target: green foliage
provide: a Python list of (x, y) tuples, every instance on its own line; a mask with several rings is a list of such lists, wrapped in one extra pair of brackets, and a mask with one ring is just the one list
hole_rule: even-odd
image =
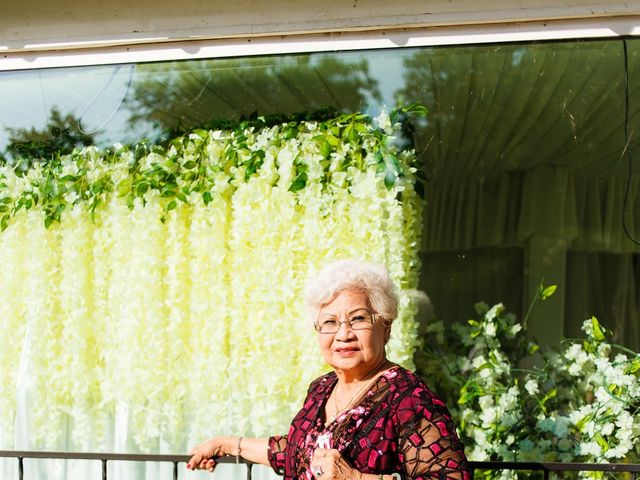
[[(418, 192), (423, 191), (420, 169), (412, 150), (402, 147), (411, 144), (411, 140), (398, 141), (405, 123), (409, 123), (411, 115), (425, 113), (417, 106), (411, 105), (374, 119), (363, 113), (341, 114), (326, 110), (313, 114), (295, 115), (285, 121), (283, 116), (261, 117), (226, 125), (224, 130), (193, 129), (160, 145), (143, 142), (130, 145), (119, 145), (103, 150), (94, 147), (52, 152), (49, 161), (39, 162), (37, 158), (25, 158), (24, 162), (0, 171), (0, 222), (0, 229), (5, 230), (16, 213), (39, 206), (44, 213), (44, 222), (47, 227), (59, 221), (67, 208), (79, 202), (85, 205), (92, 215), (114, 195), (124, 199), (131, 210), (138, 203), (144, 205), (151, 194), (159, 196), (167, 213), (179, 205), (199, 200), (207, 204), (213, 200), (212, 192), (235, 188), (239, 182), (246, 182), (259, 173), (267, 155), (273, 155), (269, 145), (282, 146), (288, 143), (294, 157), (291, 166), (292, 179), (288, 189), (292, 192), (298, 192), (305, 188), (311, 168), (323, 178), (322, 182), (328, 187), (336, 176), (344, 174), (348, 185), (351, 172), (377, 171), (389, 191), (407, 181), (414, 184)], [(390, 123), (390, 117), (401, 119), (402, 123)], [(11, 176), (13, 185), (10, 189), (7, 178)]]
[[(11, 159), (11, 163), (16, 165), (20, 169), (25, 170), (37, 162), (47, 163), (57, 156), (71, 153), (76, 148), (94, 144), (94, 135), (83, 131), (80, 120), (70, 113), (64, 116), (54, 106), (50, 113), (50, 117), (45, 128), (40, 130), (34, 128), (26, 129), (8, 129), (9, 139), (7, 150)], [(0, 156), (0, 165), (9, 162), (7, 158)]]
[[(610, 343), (611, 334), (593, 317), (582, 324), (586, 337), (583, 341), (565, 341), (560, 351), (540, 346), (526, 338), (526, 322), (521, 323), (500, 304), (490, 308), (484, 304), (477, 304), (478, 318), (445, 330), (442, 322), (435, 322), (428, 327), (429, 336), (422, 351), (416, 355), (417, 370), (450, 407), (471, 460), (604, 462), (626, 460), (637, 461), (640, 457), (640, 354)], [(539, 287), (538, 300), (545, 300), (555, 292), (556, 286)]]

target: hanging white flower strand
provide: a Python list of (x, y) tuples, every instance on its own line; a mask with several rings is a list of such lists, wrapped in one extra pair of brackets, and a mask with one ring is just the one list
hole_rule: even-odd
[[(179, 451), (215, 430), (255, 436), (284, 431), (310, 380), (324, 369), (301, 310), (302, 287), (307, 274), (329, 258), (356, 257), (387, 263), (396, 282), (406, 289), (416, 288), (419, 270), (418, 248), (422, 229), (421, 199), (416, 193), (416, 158), (412, 151), (400, 152), (393, 141), (401, 126), (392, 122), (393, 112), (377, 126), (367, 115), (352, 114), (310, 122), (293, 122), (277, 125), (245, 124), (226, 131), (197, 130), (173, 140), (168, 147), (137, 145), (115, 147), (105, 152), (90, 146), (21, 174), (0, 166), (0, 257), (4, 274), (0, 286), (11, 295), (1, 306), (0, 344), (10, 346), (0, 352), (0, 425), (12, 426), (17, 412), (16, 390), (28, 399), (27, 433), (34, 448), (114, 449), (108, 434), (114, 422), (126, 421), (130, 434), (116, 448), (135, 447), (143, 451)], [(388, 352), (391, 357), (410, 368), (416, 341), (412, 302), (402, 293), (400, 316)], [(13, 436), (2, 428), (0, 447), (13, 448)], [(19, 379), (20, 363), (29, 366), (27, 382)]]

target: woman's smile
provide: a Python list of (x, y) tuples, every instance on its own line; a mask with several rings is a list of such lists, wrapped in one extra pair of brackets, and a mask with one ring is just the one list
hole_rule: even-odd
[(352, 356), (356, 354), (360, 351), (360, 349), (356, 347), (336, 347), (338, 348), (334, 348), (334, 353), (342, 357), (348, 357)]

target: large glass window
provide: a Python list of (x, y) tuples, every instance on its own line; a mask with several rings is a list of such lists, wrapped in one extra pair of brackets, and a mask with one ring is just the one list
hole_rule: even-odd
[[(0, 161), (14, 162), (26, 152), (50, 153), (51, 146), (64, 149), (80, 143), (100, 145), (169, 138), (172, 131), (255, 115), (289, 114), (328, 108), (375, 113), (400, 101), (423, 103), (430, 114), (416, 126), (416, 145), (428, 176), (424, 234), (422, 288), (429, 294), (437, 316), (450, 323), (471, 318), (475, 301), (502, 302), (521, 317), (526, 312), (539, 284), (558, 284), (558, 293), (535, 310), (529, 321), (532, 334), (545, 342), (557, 342), (562, 336), (575, 337), (583, 320), (593, 314), (616, 333), (619, 342), (636, 349), (640, 348), (640, 248), (624, 231), (621, 218), (626, 204), (626, 220), (631, 237), (640, 238), (640, 127), (640, 40), (628, 40), (628, 109), (625, 103), (625, 58), (622, 40), (600, 40), (345, 52), (38, 70), (0, 73)], [(625, 133), (625, 115), (628, 110), (630, 149), (636, 171), (629, 177)]]

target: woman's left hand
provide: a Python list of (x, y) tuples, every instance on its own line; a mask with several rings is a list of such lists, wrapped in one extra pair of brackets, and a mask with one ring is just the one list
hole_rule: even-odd
[(361, 478), (362, 474), (351, 466), (342, 456), (338, 450), (334, 449), (317, 448), (314, 452), (310, 467), (314, 475), (317, 480), (357, 480)]

